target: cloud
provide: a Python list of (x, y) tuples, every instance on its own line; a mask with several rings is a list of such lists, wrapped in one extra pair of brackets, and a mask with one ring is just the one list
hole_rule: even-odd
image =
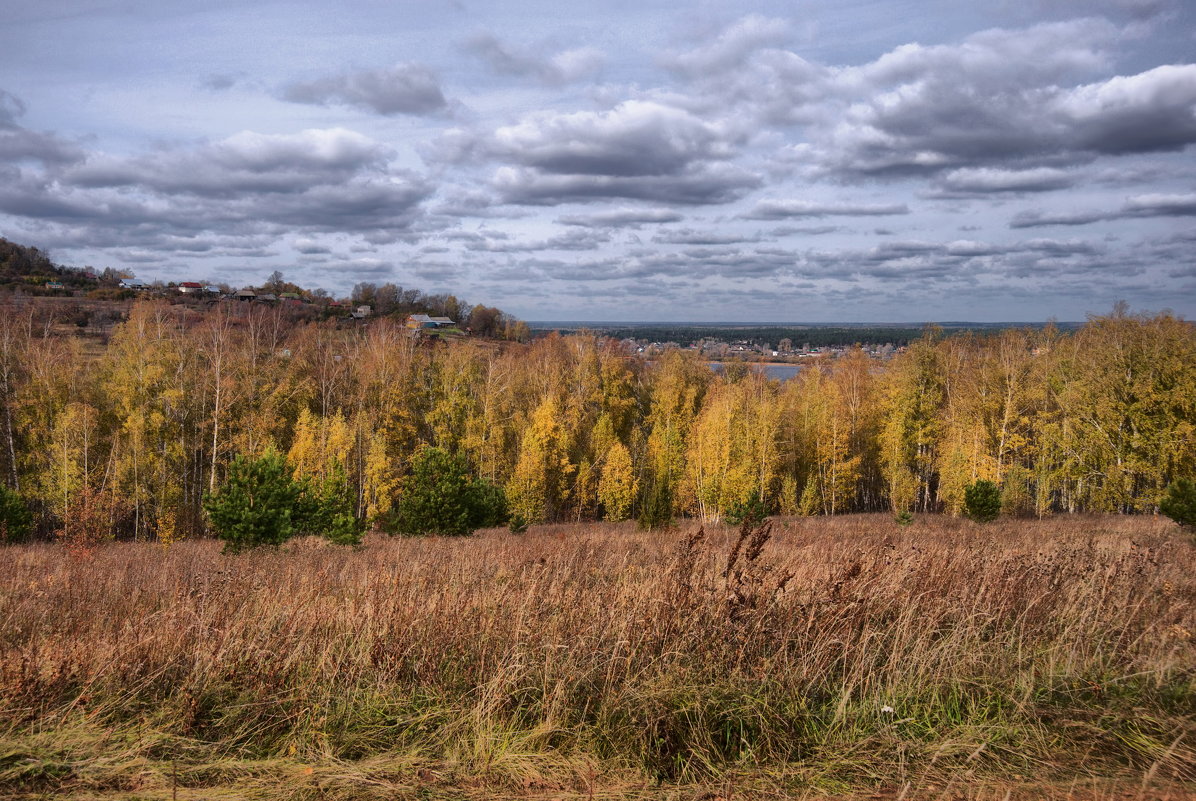
[(759, 176), (737, 168), (725, 167), (696, 168), (679, 175), (653, 176), (547, 175), (535, 170), (503, 167), (495, 172), (491, 184), (507, 203), (527, 205), (555, 205), (568, 202), (590, 202), (614, 198), (620, 198), (687, 205), (721, 204), (737, 199), (761, 184)]
[(237, 75), (223, 74), (212, 74), (204, 78), (201, 82), (201, 86), (206, 89), (213, 91), (223, 91), (231, 88), (237, 84), (240, 79)]
[(1115, 13), (1124, 13), (1132, 19), (1141, 20), (1151, 19), (1170, 10), (1175, 4), (1175, 0), (1054, 0), (1057, 4), (1074, 6), (1076, 13), (1092, 13), (1096, 10)]
[(547, 85), (563, 85), (591, 77), (601, 69), (605, 62), (605, 55), (596, 48), (586, 47), (559, 52), (551, 56), (546, 56), (504, 43), (491, 34), (480, 34), (470, 39), (465, 45), (465, 50), (479, 57), (497, 74), (518, 77), (529, 77)]
[(16, 127), (16, 120), (25, 114), (27, 109), (25, 103), (19, 98), (4, 90), (0, 90), (0, 129)]
[(1131, 218), (1196, 216), (1196, 194), (1159, 194), (1155, 193), (1128, 197), (1119, 210), (1107, 211), (1096, 210), (1059, 213), (1050, 213), (1034, 210), (1021, 212), (1014, 216), (1010, 223), (1011, 229), (1052, 226), (1079, 226), (1108, 221)]
[(798, 200), (761, 200), (752, 209), (740, 216), (744, 219), (761, 220), (775, 220), (810, 217), (841, 216), (881, 216), (909, 214), (909, 208), (904, 204), (862, 204), (826, 203)]
[(1159, 67), (1143, 73), (1070, 88), (1016, 83), (1009, 71), (976, 75), (948, 70), (921, 74), (916, 81), (907, 82), (854, 104), (830, 131), (821, 133), (822, 141), (807, 152), (825, 168), (838, 174), (879, 175), (932, 174), (960, 167), (1009, 165), (1016, 170), (1088, 161), (1099, 155), (1121, 155), (1182, 149), (1196, 141), (1196, 65)]
[(685, 228), (658, 232), (651, 241), (660, 244), (704, 245), (727, 245), (749, 243), (759, 241), (760, 237), (756, 235), (745, 235), (734, 233), (724, 233), (708, 230), (699, 230), (691, 228)]
[(790, 27), (787, 21), (753, 14), (740, 19), (720, 34), (715, 41), (684, 52), (673, 52), (665, 55), (660, 61), (664, 66), (686, 77), (699, 78), (717, 74), (723, 74), (740, 67), (758, 50), (778, 47), (790, 37)]
[(932, 185), (931, 195), (937, 197), (961, 197), (1053, 191), (1068, 188), (1075, 184), (1077, 178), (1073, 172), (1051, 167), (1041, 167), (1017, 170), (985, 167), (981, 168), (962, 168), (950, 171), (937, 178)]
[(1164, 150), (1179, 150), (1196, 141), (1196, 64), (1161, 66), (1133, 76), (1117, 76), (1107, 81), (1078, 87), (1059, 96), (1052, 105), (1059, 119), (1069, 123), (1076, 147), (1107, 154), (1143, 153)]
[[(803, 126), (803, 136), (784, 150), (787, 160), (822, 175), (848, 180), (880, 176), (952, 174), (938, 190), (944, 193), (1032, 192), (1067, 186), (1068, 178), (1061, 172), (1043, 172), (1105, 156), (1180, 150), (1196, 142), (1196, 64), (1175, 64), (1091, 82), (1091, 76), (1108, 72), (1121, 31), (1109, 21), (1091, 18), (979, 32), (957, 43), (929, 46), (905, 44), (861, 65), (832, 66), (813, 63), (781, 47), (783, 27), (748, 17), (713, 44), (670, 59), (673, 67), (692, 82), (688, 92), (660, 92), (659, 97), (698, 116), (723, 117), (749, 131), (752, 125)], [(728, 68), (707, 70), (703, 66), (720, 64)]]
[(549, 174), (596, 175), (619, 177), (677, 175), (696, 162), (730, 158), (731, 148), (718, 129), (683, 110), (648, 101), (625, 101), (607, 112), (542, 113), (530, 115), (518, 124), (499, 128), (494, 132), (490, 149), (494, 155)]
[(685, 111), (655, 102), (629, 100), (607, 111), (533, 114), (514, 125), (499, 128), (480, 148), (488, 157), (510, 163), (496, 170), (490, 183), (508, 204), (547, 205), (575, 201), (583, 202), (606, 198), (624, 198), (683, 204), (723, 203), (737, 198), (760, 183), (760, 176), (725, 163), (734, 155), (727, 133)]
[(305, 83), (292, 83), (283, 89), (283, 98), (291, 102), (318, 105), (338, 104), (366, 109), (387, 116), (398, 114), (426, 115), (443, 110), (447, 104), (435, 73), (420, 64), (404, 63), (388, 69), (368, 70), (331, 76)]
[(294, 241), (292, 245), (295, 250), (301, 254), (310, 255), (330, 254), (332, 252), (331, 248), (315, 240), (307, 238), (301, 238)]
[(608, 234), (593, 231), (571, 230), (543, 240), (535, 241), (511, 241), (505, 236), (481, 236), (474, 238), (466, 244), (466, 250), (478, 252), (512, 253), (519, 252), (535, 252), (548, 250), (581, 251), (594, 250), (611, 239)]
[(1050, 226), (1079, 226), (1112, 219), (1109, 213), (1096, 211), (1081, 212), (1048, 213), (1037, 211), (1024, 211), (1015, 215), (1010, 222), (1010, 227), (1015, 229)]
[(365, 136), (343, 128), (305, 130), (295, 134), (266, 134), (244, 131), (222, 140), (190, 149), (165, 150), (133, 158), (96, 156), (64, 174), (65, 183), (80, 187), (113, 187), (136, 186), (160, 192), (235, 198), (247, 192), (281, 193), (303, 192), (315, 185), (340, 184), (361, 171), (381, 169), (391, 154), (389, 148)]
[(1154, 193), (1128, 197), (1122, 212), (1131, 216), (1196, 216), (1196, 193), (1182, 194), (1163, 194)]
[(920, 280), (925, 291), (935, 284), (950, 285), (977, 285), (1010, 277), (1052, 279), (1062, 273), (1080, 273), (1094, 268), (1104, 258), (1101, 249), (1083, 240), (1038, 239), (1009, 244), (964, 240), (937, 242), (913, 240), (883, 243), (867, 250), (809, 251), (794, 269), (795, 274), (804, 277), (853, 281), (861, 278), (892, 282)]
[(75, 162), (83, 158), (84, 152), (80, 147), (59, 137), (53, 133), (32, 131), (17, 122), (26, 112), (26, 105), (19, 97), (0, 89), (0, 165), (6, 162), (16, 164), (29, 161), (38, 162), (45, 166), (62, 165)]
[(559, 224), (589, 227), (632, 228), (639, 228), (643, 225), (678, 222), (684, 219), (680, 213), (666, 208), (647, 208), (641, 209), (620, 208), (586, 215), (565, 215), (557, 219)]
[[(389, 167), (390, 149), (369, 138), (345, 129), (326, 129), (284, 135), (243, 132), (213, 143), (167, 148), (126, 158), (97, 154), (75, 164), (19, 174), (16, 180), (0, 183), (0, 210), (20, 219), (36, 221), (43, 238), (76, 238), (79, 247), (192, 254), (270, 254), (268, 246), (288, 233), (354, 232), (365, 238), (386, 241), (415, 237), (418, 228), (429, 225), (421, 207), (435, 189), (425, 178)], [(199, 246), (217, 234), (227, 238), (218, 246)]]

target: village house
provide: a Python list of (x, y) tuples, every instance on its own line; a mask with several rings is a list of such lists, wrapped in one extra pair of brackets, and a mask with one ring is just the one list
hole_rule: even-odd
[(178, 292), (182, 294), (199, 294), (203, 289), (203, 285), (198, 282), (181, 282), (177, 288)]
[(434, 329), (454, 326), (455, 322), (449, 318), (445, 317), (432, 317), (426, 314), (412, 314), (406, 319), (405, 326), (410, 329)]

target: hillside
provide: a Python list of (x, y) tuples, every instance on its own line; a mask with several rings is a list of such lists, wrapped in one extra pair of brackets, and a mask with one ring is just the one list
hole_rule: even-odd
[[(315, 321), (339, 318), (359, 319), (386, 317), (401, 319), (420, 314), (446, 318), (454, 322), (449, 333), (467, 332), (480, 338), (525, 339), (529, 336), (526, 325), (496, 307), (469, 303), (451, 294), (431, 294), (389, 283), (358, 282), (348, 296), (336, 297), (324, 290), (307, 288), (286, 280), (281, 272), (275, 271), (259, 285), (202, 284), (186, 277), (170, 282), (141, 283), (131, 280), (132, 272), (105, 267), (102, 271), (58, 265), (44, 251), (0, 238), (0, 303), (17, 296), (34, 304), (33, 311), (39, 320), (62, 333), (107, 335), (115, 322), (125, 318), (133, 300), (162, 300), (177, 306), (187, 306), (199, 318), (221, 301), (246, 301), (239, 310), (273, 308), (292, 321)], [(239, 288), (253, 292), (247, 299), (237, 296)]]

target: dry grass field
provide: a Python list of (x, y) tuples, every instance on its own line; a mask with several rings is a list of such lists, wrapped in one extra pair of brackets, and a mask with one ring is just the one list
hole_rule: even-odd
[(925, 516), (904, 529), (883, 514), (774, 521), (772, 535), (719, 528), (644, 533), (623, 525), (544, 526), (519, 537), (497, 530), (460, 540), (371, 538), (357, 551), (299, 541), (282, 550), (223, 557), (217, 543), (113, 544), (76, 556), (53, 544), (0, 549), (0, 798), (146, 799), (633, 798), (719, 799), (845, 796), (880, 799), (1187, 798), (1196, 781), (1196, 547), (1166, 518), (1070, 517), (988, 524)]

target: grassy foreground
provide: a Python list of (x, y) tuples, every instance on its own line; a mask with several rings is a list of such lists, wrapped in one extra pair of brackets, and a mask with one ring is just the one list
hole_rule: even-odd
[(464, 540), (372, 538), (358, 551), (302, 542), (280, 551), (225, 557), (214, 542), (110, 545), (79, 558), (52, 544), (5, 548), (0, 558), (0, 798), (136, 799), (629, 798), (723, 799), (862, 794), (871, 798), (1188, 798), (1196, 777), (1196, 548), (1166, 519), (1094, 517), (975, 524), (943, 518), (921, 518), (906, 529), (879, 515), (778, 521), (767, 534), (716, 528), (644, 533), (620, 524), (541, 527), (521, 537), (497, 530)]

